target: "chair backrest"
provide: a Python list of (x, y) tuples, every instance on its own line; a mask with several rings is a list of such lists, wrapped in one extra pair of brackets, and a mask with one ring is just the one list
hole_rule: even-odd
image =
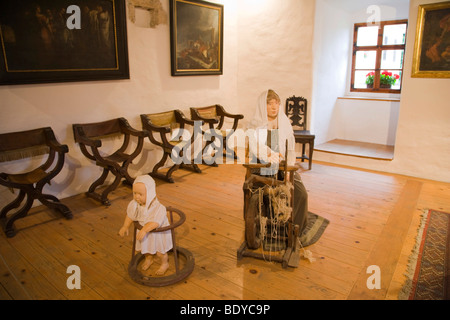
[(193, 108), (198, 112), (201, 117), (208, 119), (215, 119), (218, 117), (217, 112), (217, 106), (215, 105), (211, 106), (198, 108)]
[(169, 111), (155, 114), (146, 114), (147, 118), (151, 121), (151, 123), (157, 126), (165, 127), (169, 127), (172, 129), (179, 127), (179, 123), (178, 125), (177, 120), (174, 109), (173, 111)]
[(286, 114), (289, 119), (294, 130), (307, 130), (307, 99), (303, 97), (292, 96), (286, 100), (286, 111), (285, 109)]
[(50, 149), (47, 142), (47, 136), (46, 131), (53, 130), (49, 127), (42, 128), (19, 132), (8, 133), (0, 134), (0, 162), (12, 161), (49, 153)]
[(74, 127), (75, 139), (77, 143), (77, 134), (81, 134), (88, 138), (100, 138), (110, 136), (118, 135), (122, 133), (122, 131), (119, 118), (114, 119), (101, 122), (84, 124), (75, 124)]

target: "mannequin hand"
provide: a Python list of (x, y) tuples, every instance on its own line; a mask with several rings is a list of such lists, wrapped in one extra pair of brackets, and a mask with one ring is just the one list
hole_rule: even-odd
[(269, 162), (273, 164), (279, 164), (281, 160), (282, 161), (284, 157), (279, 153), (271, 153), (269, 156)]
[(147, 232), (142, 229), (138, 232), (138, 233), (136, 237), (136, 239), (140, 241), (144, 239), (144, 238), (147, 233)]
[(129, 233), (128, 228), (124, 227), (122, 227), (119, 231), (119, 235), (122, 237), (126, 235), (128, 236)]

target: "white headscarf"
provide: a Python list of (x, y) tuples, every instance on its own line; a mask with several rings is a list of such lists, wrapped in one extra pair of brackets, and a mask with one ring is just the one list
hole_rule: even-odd
[[(261, 154), (261, 150), (269, 147), (265, 146), (267, 139), (268, 120), (267, 113), (267, 102), (268, 90), (259, 95), (255, 115), (250, 124), (250, 129), (254, 129), (256, 133), (257, 144), (259, 148), (258, 158), (264, 158), (264, 155), (272, 150), (267, 150)], [(293, 155), (295, 151), (295, 140), (291, 123), (284, 112), (284, 110), (281, 105), (280, 107), (277, 119), (278, 123), (278, 141), (279, 151), (285, 158), (286, 148), (286, 140), (288, 143), (288, 150), (291, 155)], [(255, 153), (255, 146), (250, 145), (250, 151)]]
[(135, 178), (135, 180), (133, 184), (139, 183), (143, 183), (145, 185), (146, 189), (146, 202), (144, 208), (148, 209), (151, 202), (156, 196), (156, 185), (154, 179), (148, 175), (143, 175)]
[(145, 206), (141, 206), (135, 200), (131, 200), (127, 208), (127, 215), (134, 221), (138, 221), (143, 226), (150, 221), (158, 223), (161, 227), (167, 224), (166, 210), (164, 206), (160, 204), (156, 196), (156, 186), (155, 182), (151, 176), (147, 175), (143, 175), (135, 178), (133, 185), (134, 184), (139, 183), (143, 183), (146, 188), (146, 201)]

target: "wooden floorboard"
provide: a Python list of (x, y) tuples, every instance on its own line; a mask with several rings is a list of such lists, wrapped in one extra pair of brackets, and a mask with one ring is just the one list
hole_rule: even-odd
[[(73, 210), (74, 219), (68, 220), (42, 206), (34, 207), (28, 216), (16, 222), (17, 236), (7, 239), (4, 233), (0, 233), (0, 300), (60, 300), (64, 299), (75, 300), (131, 299), (144, 300), (259, 300), (301, 300), (396, 299), (405, 279), (404, 275), (422, 213), (426, 208), (450, 212), (450, 184), (315, 162), (311, 170), (300, 169), (301, 176), (309, 195), (309, 210), (331, 220), (319, 242), (304, 249), (312, 251), (314, 262), (301, 258), (299, 267), (283, 269), (279, 263), (246, 257), (237, 261), (237, 250), (244, 240), (243, 197), (242, 187), (245, 171), (242, 165), (201, 166), (203, 172), (199, 174), (181, 170), (174, 172), (175, 184), (157, 181), (157, 194), (163, 205), (175, 207), (185, 212), (187, 219), (177, 230), (178, 245), (191, 251), (195, 259), (194, 271), (188, 278), (174, 285), (158, 288), (139, 285), (130, 278), (127, 270), (132, 248), (132, 236), (121, 238), (117, 233), (123, 222), (127, 206), (131, 198), (130, 187), (122, 186), (110, 194), (111, 206), (106, 208), (83, 194), (61, 200)], [(366, 287), (367, 267), (377, 264), (381, 270), (381, 290), (371, 290)], [(81, 289), (70, 290), (66, 284), (68, 277), (67, 268), (71, 265), (78, 265), (81, 271)]]

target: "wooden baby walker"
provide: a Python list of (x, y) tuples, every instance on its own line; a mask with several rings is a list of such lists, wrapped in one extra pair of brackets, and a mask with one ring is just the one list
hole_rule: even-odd
[[(180, 210), (171, 207), (167, 207), (167, 211), (169, 214), (169, 219), (170, 225), (166, 227), (158, 228), (150, 232), (162, 232), (171, 230), (172, 240), (173, 246), (172, 250), (175, 267), (175, 271), (174, 272), (169, 268), (164, 276), (153, 276), (142, 273), (138, 268), (139, 264), (145, 257), (141, 252), (137, 253), (135, 252), (136, 242), (136, 232), (143, 227), (137, 222), (134, 223), (134, 234), (131, 260), (128, 267), (128, 272), (131, 278), (136, 282), (143, 285), (154, 287), (160, 287), (174, 284), (184, 279), (191, 274), (194, 268), (194, 258), (191, 252), (184, 248), (177, 246), (175, 236), (175, 229), (184, 223), (186, 219), (185, 214)], [(173, 213), (174, 214), (178, 215), (178, 220), (174, 221)], [(184, 258), (180, 259), (180, 254)], [(182, 264), (180, 260), (185, 260)]]
[(244, 164), (247, 170), (245, 183), (243, 184), (244, 200), (245, 239), (237, 251), (237, 257), (239, 261), (243, 257), (251, 257), (268, 261), (281, 262), (283, 268), (292, 267), (298, 267), (300, 258), (300, 254), (297, 248), (297, 244), (299, 233), (299, 226), (294, 224), (292, 219), (293, 197), (294, 173), (298, 168), (294, 166), (288, 166), (282, 161), (279, 166), (279, 172), (284, 172), (284, 180), (278, 180), (277, 177), (265, 177), (251, 173), (257, 169), (266, 168), (270, 167), (270, 164)]

